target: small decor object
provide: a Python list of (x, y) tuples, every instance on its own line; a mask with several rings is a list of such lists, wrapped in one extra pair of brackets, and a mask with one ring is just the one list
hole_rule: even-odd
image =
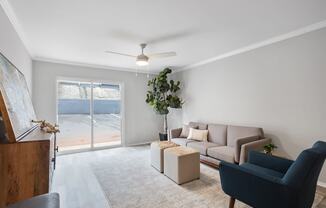
[(56, 134), (59, 133), (60, 133), (59, 126), (56, 124), (53, 125), (48, 122), (47, 122), (44, 120), (32, 120), (32, 123), (38, 123), (40, 125), (40, 129), (45, 132), (47, 133), (54, 134), (54, 153), (54, 158), (52, 158), (53, 166), (54, 170), (56, 167), (56, 154), (58, 151), (58, 146), (56, 144)]
[(56, 124), (53, 125), (49, 123), (44, 120), (32, 120), (33, 123), (39, 123), (40, 125), (41, 130), (45, 131), (47, 133), (56, 133), (60, 132), (59, 128), (57, 127), (60, 127)]
[(275, 149), (278, 147), (272, 143), (269, 144), (264, 146), (264, 153), (267, 154), (272, 155), (272, 153), (274, 150)]
[(159, 75), (148, 81), (148, 86), (151, 88), (148, 91), (146, 101), (154, 110), (158, 114), (164, 116), (164, 133), (160, 134), (160, 138), (167, 138), (167, 132), (168, 128), (167, 123), (167, 115), (169, 112), (169, 108), (182, 108), (183, 102), (177, 93), (180, 89), (180, 81), (175, 82), (174, 80), (168, 80), (168, 76), (173, 70), (166, 68), (159, 73)]

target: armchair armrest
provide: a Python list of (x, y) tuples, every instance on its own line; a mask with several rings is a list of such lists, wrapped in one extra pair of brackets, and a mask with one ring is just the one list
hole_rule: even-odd
[(251, 137), (246, 137), (240, 138), (235, 141), (235, 152), (234, 154), (235, 158), (235, 162), (238, 162), (239, 164), (240, 158), (241, 149), (242, 145), (243, 145), (247, 143), (259, 140), (260, 136), (249, 136)]
[(286, 173), (290, 166), (292, 165), (293, 161), (291, 160), (286, 159), (270, 155), (269, 155), (255, 151), (250, 151), (249, 153), (249, 157), (248, 162), (265, 168), (272, 169), (279, 172)]
[(222, 188), (224, 192), (232, 197), (244, 202), (252, 206), (257, 207), (266, 207), (266, 203), (270, 207), (279, 207), (276, 203), (281, 202), (285, 205), (281, 207), (290, 207), (287, 198), (290, 197), (291, 192), (287, 185), (283, 183), (282, 179), (258, 172), (253, 171), (255, 170), (250, 170), (238, 165), (229, 163), (222, 161), (219, 168), (220, 176), (221, 180)]
[(171, 138), (178, 138), (180, 135), (182, 131), (182, 128), (175, 128), (177, 129), (172, 129), (170, 130), (170, 134)]
[(241, 146), (240, 155), (239, 163), (240, 165), (246, 162), (248, 158), (249, 152), (252, 150), (260, 151), (264, 149), (263, 147), (266, 145), (271, 143), (271, 139), (267, 138), (263, 139), (261, 139), (251, 142), (244, 144)]

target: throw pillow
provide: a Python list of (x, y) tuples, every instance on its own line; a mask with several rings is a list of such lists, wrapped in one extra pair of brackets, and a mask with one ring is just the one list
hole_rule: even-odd
[(208, 130), (200, 130), (192, 128), (190, 128), (189, 132), (189, 136), (186, 138), (188, 139), (200, 141), (205, 142), (207, 142)]
[(189, 134), (189, 129), (192, 128), (196, 129), (199, 127), (197, 126), (183, 125), (183, 126), (180, 136), (182, 138), (187, 138)]

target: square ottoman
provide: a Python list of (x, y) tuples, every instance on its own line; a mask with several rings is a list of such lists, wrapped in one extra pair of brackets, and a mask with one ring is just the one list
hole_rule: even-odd
[(170, 148), (173, 147), (177, 147), (178, 145), (172, 142), (168, 141), (157, 141), (151, 143), (151, 165), (155, 168), (162, 173), (164, 169), (164, 161), (163, 163), (164, 158), (163, 153), (164, 155), (164, 149)]
[(178, 184), (182, 184), (200, 178), (200, 155), (199, 151), (191, 148), (179, 146), (180, 147), (169, 148), (164, 150), (164, 174)]

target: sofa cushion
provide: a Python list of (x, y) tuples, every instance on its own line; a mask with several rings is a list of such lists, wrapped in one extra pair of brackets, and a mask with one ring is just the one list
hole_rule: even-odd
[(234, 149), (233, 147), (225, 146), (220, 146), (218, 147), (212, 147), (207, 149), (207, 153), (209, 157), (210, 156), (216, 159), (222, 160), (227, 162), (234, 163)]
[(188, 137), (190, 128), (198, 129), (198, 126), (188, 125), (183, 125), (182, 132), (181, 130), (180, 138), (187, 138)]
[(192, 143), (187, 143), (187, 147), (190, 147), (199, 151), (201, 155), (207, 155), (207, 149), (213, 147), (217, 147), (221, 145), (209, 142), (190, 142)]
[(267, 175), (265, 174), (272, 176), (280, 178), (283, 178), (284, 174), (280, 172), (270, 169), (266, 168), (256, 165), (248, 163), (245, 163), (241, 165), (243, 167), (247, 169), (252, 170), (256, 172), (262, 173), (263, 175)]
[(207, 140), (208, 130), (202, 130), (191, 128), (190, 129), (189, 134), (187, 138), (188, 139), (190, 139), (202, 142), (207, 142)]
[(195, 122), (189, 122), (189, 125), (192, 126), (198, 126), (198, 129), (202, 130), (206, 130), (207, 128), (207, 124), (203, 123)]
[(186, 146), (187, 144), (193, 142), (197, 142), (193, 140), (189, 140), (185, 138), (174, 138), (172, 139), (171, 140), (171, 141), (177, 144), (182, 146)]
[(235, 143), (237, 139), (242, 138), (255, 136), (259, 136), (261, 140), (264, 136), (262, 128), (254, 127), (235, 126), (233, 126), (229, 125), (227, 129), (227, 146), (234, 147), (235, 147)]
[(227, 130), (227, 125), (213, 124), (208, 124), (208, 141), (211, 142), (219, 144), (224, 146), (225, 144), (226, 146)]

